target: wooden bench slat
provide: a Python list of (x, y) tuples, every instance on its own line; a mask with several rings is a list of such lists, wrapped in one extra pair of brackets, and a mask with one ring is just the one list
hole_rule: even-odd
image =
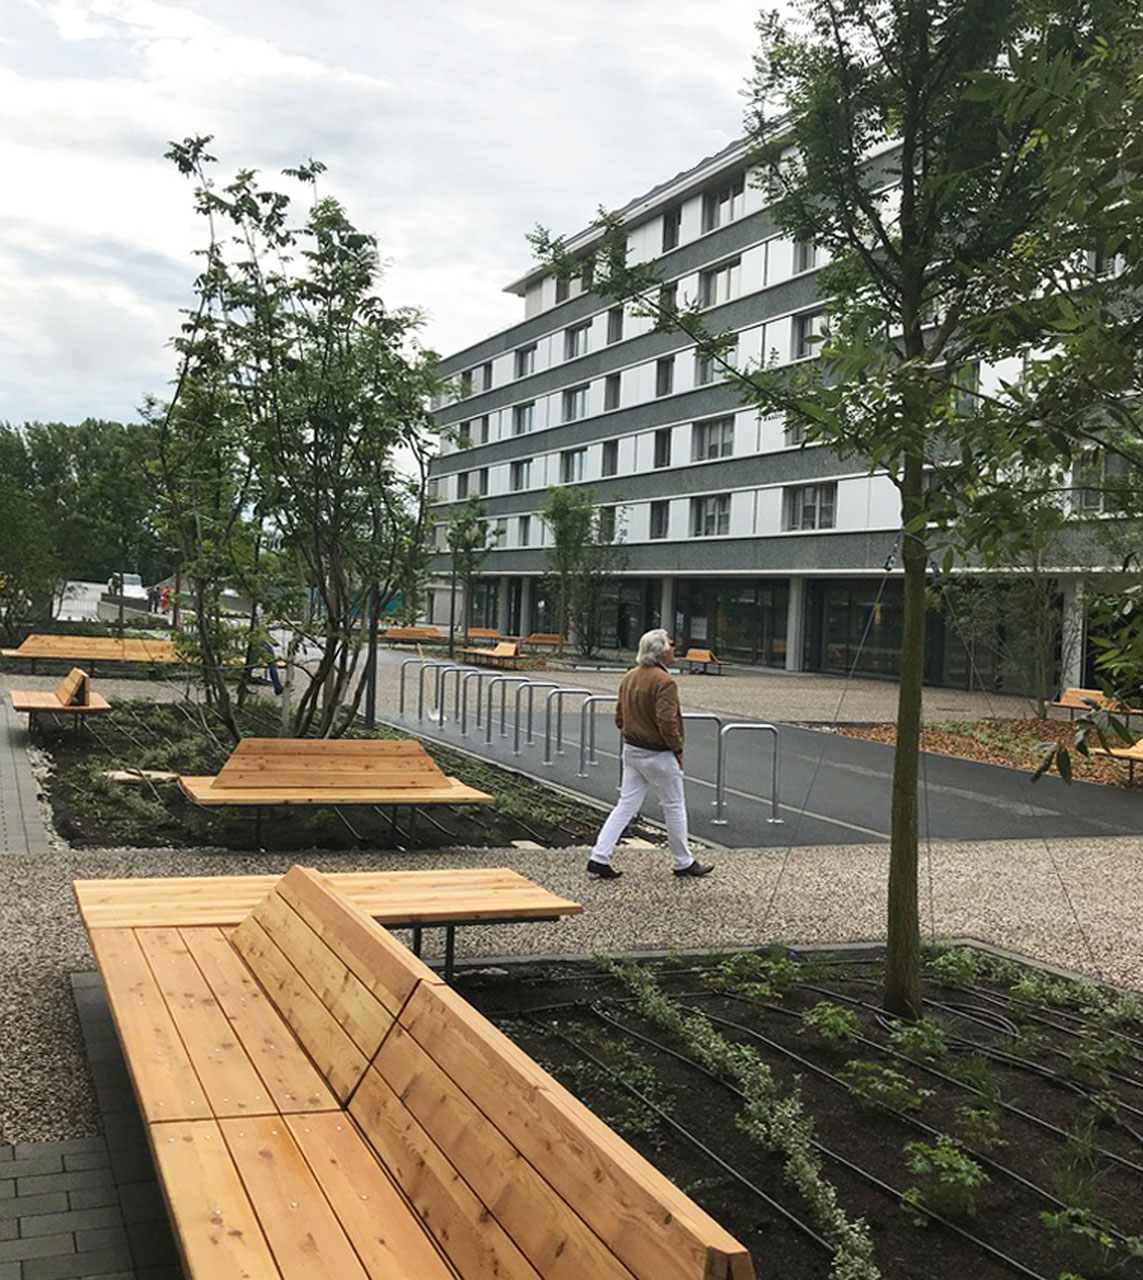
[(256, 1211), (261, 1226), (285, 1280), (315, 1280), (316, 1276), (339, 1280), (369, 1280), (367, 1274), (284, 1122), (278, 1117), (249, 1117), (219, 1123), (228, 1148)]
[(211, 1116), (207, 1098), (133, 930), (113, 929), (89, 929), (89, 936), (144, 1117), (149, 1122), (179, 1119), (201, 1119)]
[[(631, 1272), (602, 1242), (570, 1205), (548, 1185), (546, 1180), (467, 1095), (467, 1082), (457, 1082), (399, 1026), (390, 1035), (371, 1067), (370, 1074), (378, 1074), (438, 1150), (470, 1188), (544, 1280), (576, 1280), (589, 1275), (595, 1280), (631, 1280)], [(547, 1133), (538, 1139), (548, 1144), (548, 1164), (554, 1151), (560, 1151), (559, 1160), (575, 1159), (575, 1153), (551, 1142)], [(513, 1093), (502, 1094), (498, 1109), (517, 1106)], [(426, 1217), (430, 1225), (438, 1212), (425, 1193)], [(609, 1189), (602, 1186), (592, 1194), (607, 1196)], [(373, 1133), (358, 1116), (367, 1137)]]
[(457, 1276), (411, 1213), (406, 1200), (382, 1168), (352, 1119), (341, 1112), (304, 1117), (288, 1116), (283, 1119), (370, 1275), (388, 1280), (457, 1280)]
[(180, 935), (198, 964), (215, 997), (280, 1112), (340, 1112), (339, 1104), (287, 1025), (218, 927), (181, 928)]
[(252, 806), (365, 805), (491, 804), (495, 798), (452, 779), (446, 779), (449, 785), (432, 788), (315, 787), (216, 788), (212, 777), (198, 778), (180, 776), (180, 787), (199, 805), (248, 807)]
[(246, 1054), (193, 957), (175, 928), (151, 928), (137, 931), (136, 938), (151, 967), (168, 1010), (181, 1037), (216, 1118), (271, 1112), (276, 1110), (268, 1091)]
[(215, 1120), (152, 1124), (149, 1135), (178, 1242), (190, 1275), (242, 1278), (246, 1280), (282, 1280), (282, 1274), (264, 1237), (256, 1214)]
[(258, 922), (251, 915), (231, 935), (231, 942), (261, 983), (339, 1101), (344, 1103), (360, 1080), (368, 1059)]

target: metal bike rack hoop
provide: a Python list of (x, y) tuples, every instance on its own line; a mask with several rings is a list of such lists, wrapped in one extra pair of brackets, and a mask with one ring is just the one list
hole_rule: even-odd
[[(722, 726), (720, 730), (720, 740), (724, 740), (728, 734), (738, 731), (759, 731), (773, 734), (771, 817), (767, 819), (768, 823), (778, 824), (785, 821), (778, 816), (779, 763), (777, 727), (772, 724), (756, 722), (736, 722)], [(718, 773), (716, 783), (716, 816), (711, 822), (715, 825), (726, 825), (726, 820), (722, 816), (725, 805), (725, 747), (720, 754)]]

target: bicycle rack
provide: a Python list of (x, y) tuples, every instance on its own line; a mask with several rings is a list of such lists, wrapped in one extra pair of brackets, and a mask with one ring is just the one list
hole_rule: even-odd
[[(420, 658), (409, 658), (401, 661), (400, 666), (399, 711), (402, 717), (404, 716), (406, 700), (406, 668), (411, 665), (419, 664), (422, 668), (427, 665), (427, 661)], [(431, 660), (435, 665), (435, 660)]]
[(506, 736), (506, 706), (507, 684), (513, 682), (525, 684), (529, 683), (528, 678), (516, 675), (498, 675), (489, 681), (485, 743), (491, 745), (493, 738), (492, 724), (493, 720), (493, 703), (495, 687), (499, 684), (501, 688), (500, 729), (500, 737)]
[(556, 742), (556, 754), (562, 754), (563, 707), (562, 697), (571, 694), (583, 694), (592, 697), (592, 690), (579, 687), (558, 686), (546, 695), (545, 704), (546, 713), (545, 720), (545, 744), (544, 765), (550, 766), (553, 762), (551, 744), (552, 700), (556, 700), (557, 723)]
[(717, 784), (722, 772), (723, 739), (722, 734), (723, 720), (718, 714), (706, 712), (682, 713), (682, 721), (710, 721), (716, 724), (715, 759), (715, 770), (716, 798), (711, 802), (713, 806), (717, 806)]
[(434, 688), (434, 695), (437, 705), (436, 718), (437, 724), (443, 726), (445, 719), (445, 704), (447, 700), (447, 685), (449, 674), (457, 673), (457, 689), (454, 701), (454, 720), (459, 714), (459, 690), (461, 674), (469, 669), (460, 664), (440, 664), (437, 668), (436, 682)]
[(617, 701), (617, 695), (592, 695), (583, 701), (580, 711), (580, 764), (578, 776), (582, 778), (589, 776), (586, 766), (598, 763), (595, 751), (596, 736), (595, 731), (595, 710), (597, 703)]
[(713, 825), (726, 825), (726, 820), (722, 815), (725, 805), (725, 750), (723, 745), (727, 734), (738, 731), (759, 731), (773, 734), (773, 747), (771, 815), (766, 821), (776, 824), (784, 822), (778, 815), (779, 760), (778, 753), (778, 734), (776, 725), (752, 722), (736, 722), (722, 726), (719, 732), (720, 746), (716, 784), (716, 815), (712, 821)]
[(426, 672), (430, 669), (434, 670), (436, 683), (434, 687), (435, 694), (439, 695), (440, 681), (439, 671), (445, 665), (434, 659), (422, 661), (418, 675), (418, 704), (417, 717), (419, 722), (424, 719), (424, 683)]
[(474, 678), (478, 681), (476, 703), (476, 724), (479, 729), (482, 723), (482, 700), (483, 680), (494, 674), (486, 670), (469, 669), (462, 678), (463, 688), (460, 699), (460, 727), (462, 736), (466, 736), (468, 727), (468, 707), (469, 703), (468, 688), (469, 681)]
[(562, 687), (555, 682), (535, 681), (528, 680), (525, 684), (518, 686), (515, 697), (515, 719), (513, 755), (520, 755), (520, 726), (521, 722), (520, 703), (522, 693), (527, 689), (528, 695), (528, 711), (526, 744), (530, 745), (534, 742), (533, 727), (534, 695), (537, 688), (547, 688), (554, 689)]

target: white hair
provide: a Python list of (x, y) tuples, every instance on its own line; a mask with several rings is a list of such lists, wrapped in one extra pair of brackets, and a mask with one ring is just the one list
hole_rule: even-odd
[(672, 644), (668, 633), (665, 629), (659, 628), (648, 631), (640, 638), (637, 655), (637, 664), (645, 666), (654, 666), (659, 664), (664, 654)]

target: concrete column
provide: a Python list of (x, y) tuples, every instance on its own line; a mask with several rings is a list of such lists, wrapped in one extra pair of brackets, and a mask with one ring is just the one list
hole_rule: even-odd
[(497, 628), (503, 636), (509, 634), (509, 611), (511, 579), (503, 576), (497, 580), (498, 603), (497, 618)]
[(675, 579), (671, 577), (663, 577), (661, 583), (660, 624), (671, 636), (675, 636)]
[(520, 633), (522, 638), (531, 633), (531, 613), (533, 590), (533, 578), (525, 577), (522, 581), (520, 616)]
[(799, 672), (803, 670), (803, 656), (806, 615), (806, 581), (804, 577), (790, 576), (789, 582), (788, 609), (786, 631), (786, 646), (785, 669), (792, 672)]
[(1062, 596), (1061, 663), (1061, 686), (1066, 687), (1082, 687), (1084, 683), (1083, 677), (1084, 655), (1086, 640), (1086, 600), (1083, 580), (1079, 577), (1060, 581)]

